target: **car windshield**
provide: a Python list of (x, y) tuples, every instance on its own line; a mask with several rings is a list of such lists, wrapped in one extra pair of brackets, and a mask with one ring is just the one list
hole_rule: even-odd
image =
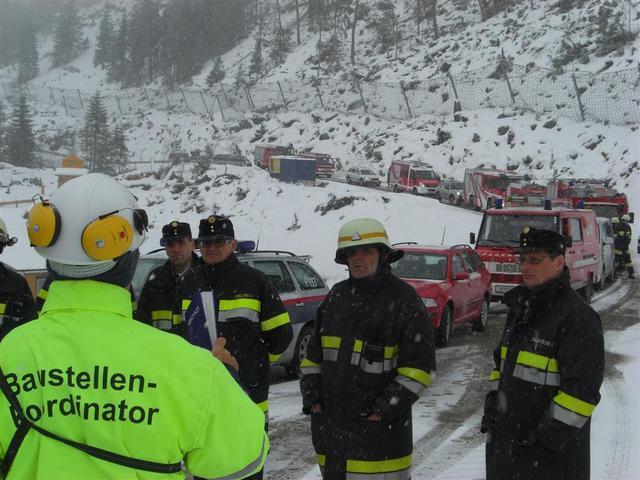
[(585, 208), (595, 211), (597, 217), (612, 218), (618, 216), (619, 214), (617, 205), (593, 205), (585, 204)]
[(483, 185), (487, 188), (494, 189), (502, 191), (506, 191), (510, 184), (519, 182), (523, 180), (523, 177), (493, 176), (484, 176)]
[(412, 170), (412, 177), (418, 179), (439, 179), (439, 178), (435, 173), (433, 170)]
[(482, 246), (506, 246), (513, 247), (519, 244), (520, 234), (524, 227), (530, 227), (538, 229), (543, 229), (559, 231), (559, 221), (557, 216), (545, 215), (509, 214), (511, 215), (485, 215), (479, 232), (477, 245)]
[(368, 175), (375, 176), (375, 174), (372, 170), (366, 169), (361, 169), (361, 174), (364, 175)]
[(407, 278), (433, 280), (444, 280), (446, 276), (447, 266), (447, 256), (442, 254), (424, 253), (405, 252), (405, 255), (399, 260), (392, 264), (392, 270), (395, 275), (401, 278)]

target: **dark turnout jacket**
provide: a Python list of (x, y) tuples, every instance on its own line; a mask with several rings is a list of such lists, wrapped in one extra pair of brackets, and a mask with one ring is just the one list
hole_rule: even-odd
[(0, 263), (0, 340), (14, 328), (37, 317), (34, 299), (26, 280), (18, 273), (1, 262)]
[[(141, 291), (134, 316), (138, 320), (162, 330), (184, 336), (185, 332), (181, 314), (174, 311), (174, 307), (182, 298), (182, 284), (183, 276), (179, 275), (169, 260), (152, 271)], [(193, 252), (191, 266), (193, 268), (202, 264), (202, 260)]]
[[(239, 376), (241, 383), (253, 401), (266, 413), (268, 409), (268, 399), (270, 363), (276, 360), (287, 348), (293, 336), (292, 328), (288, 314), (277, 292), (260, 271), (242, 263), (232, 254), (226, 261), (216, 265), (204, 264), (188, 271), (183, 279), (183, 293), (182, 310), (186, 311), (191, 302), (193, 294), (204, 291), (212, 291), (214, 297), (218, 336), (226, 339), (226, 349), (237, 359), (239, 366)], [(210, 348), (210, 338), (192, 334), (199, 331), (196, 325), (188, 325), (187, 330), (187, 341), (203, 347)]]
[(569, 270), (565, 268), (561, 276), (533, 291), (521, 285), (504, 295), (509, 310), (501, 341), (494, 352), (495, 368), (490, 377), (495, 390), (487, 395), (483, 425), (488, 432), (486, 447), (487, 480), (527, 479), (588, 480), (590, 476), (590, 417), (600, 399), (599, 389), (604, 376), (604, 350), (602, 326), (599, 316), (570, 286)]
[[(386, 266), (372, 278), (356, 280), (350, 279), (336, 284), (318, 309), (314, 331), (306, 356), (301, 365), (302, 375), (301, 386), (304, 413), (310, 413), (312, 404), (320, 404), (323, 412), (311, 414), (312, 440), (324, 478), (335, 480), (361, 474), (366, 479), (389, 478), (401, 480), (410, 478), (412, 446), (412, 425), (411, 406), (430, 383), (435, 367), (433, 329), (424, 305), (413, 288), (390, 273)], [(374, 412), (382, 417), (380, 422), (366, 420)]]

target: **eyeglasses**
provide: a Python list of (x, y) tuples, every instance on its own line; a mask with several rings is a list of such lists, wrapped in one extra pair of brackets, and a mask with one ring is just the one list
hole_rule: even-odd
[(208, 239), (204, 239), (200, 241), (200, 245), (206, 247), (214, 246), (219, 248), (229, 244), (234, 240), (230, 239), (216, 239), (212, 240)]
[(552, 259), (556, 258), (556, 256), (546, 255), (548, 256), (538, 257), (520, 257), (517, 262), (521, 265), (528, 264), (532, 265), (534, 266), (539, 265), (546, 259)]

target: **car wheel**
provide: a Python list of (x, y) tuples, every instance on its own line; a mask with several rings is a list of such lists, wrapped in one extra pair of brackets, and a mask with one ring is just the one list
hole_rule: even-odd
[(600, 279), (596, 286), (596, 289), (599, 290), (604, 290), (606, 287), (606, 280), (605, 269), (603, 266)]
[(449, 203), (453, 205), (454, 204), (456, 203), (455, 200), (454, 196), (452, 195), (450, 195), (449, 198)]
[(412, 189), (412, 193), (415, 195), (418, 195), (418, 192), (416, 188), (415, 187)]
[(448, 343), (450, 338), (452, 327), (451, 310), (449, 305), (446, 305), (443, 310), (441, 317), (439, 326), (436, 335), (436, 344), (440, 346), (446, 346)]
[(587, 282), (587, 284), (583, 288), (581, 292), (587, 304), (590, 304), (592, 300), (594, 288), (593, 287), (593, 283), (592, 278), (593, 277), (589, 276)]
[(472, 329), (477, 332), (483, 332), (485, 329), (487, 324), (489, 311), (489, 302), (488, 298), (485, 298), (482, 303), (480, 314), (472, 323)]
[(365, 181), (364, 179), (360, 179), (359, 183), (361, 187), (362, 186), (365, 186)]
[(353, 183), (351, 181), (351, 179), (348, 175), (346, 178), (346, 182), (349, 184)]
[(442, 202), (442, 198), (439, 192), (436, 193), (436, 198), (438, 202)]
[(397, 184), (396, 183), (393, 187), (393, 191), (397, 193), (398, 191), (399, 193), (399, 189)]
[(311, 326), (305, 325), (301, 330), (296, 342), (294, 354), (292, 360), (286, 367), (286, 371), (292, 378), (300, 378), (301, 376), (300, 364), (306, 355), (311, 338), (312, 330)]

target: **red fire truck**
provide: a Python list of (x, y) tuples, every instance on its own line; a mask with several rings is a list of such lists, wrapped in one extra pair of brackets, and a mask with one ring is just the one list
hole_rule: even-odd
[(303, 158), (312, 158), (316, 160), (315, 166), (316, 177), (331, 177), (335, 172), (335, 162), (333, 158), (328, 154), (312, 152), (307, 152), (298, 154), (297, 156)]
[(570, 240), (571, 246), (567, 248), (565, 259), (570, 272), (572, 287), (580, 290), (587, 301), (591, 300), (595, 283), (599, 282), (603, 271), (598, 228), (595, 211), (585, 209), (551, 208), (548, 201), (544, 208), (490, 208), (485, 211), (477, 238), (471, 233), (471, 243), (475, 243), (475, 249), (492, 274), (492, 299), (500, 300), (507, 291), (521, 283), (521, 277), (517, 261), (518, 257), (514, 252), (519, 243), (520, 234), (524, 227), (553, 230), (561, 233)]
[(393, 160), (387, 174), (388, 188), (396, 192), (405, 191), (419, 195), (435, 195), (440, 181), (440, 178), (431, 165), (415, 161), (401, 160)]
[(626, 195), (618, 192), (614, 189), (609, 187), (607, 181), (601, 180), (556, 180), (549, 183), (548, 188), (548, 198), (560, 201), (564, 201), (568, 206), (575, 208), (581, 207), (594, 210), (598, 217), (610, 218), (629, 213), (629, 207)]
[(264, 169), (269, 169), (269, 158), (273, 155), (293, 155), (294, 153), (293, 147), (289, 146), (274, 145), (268, 144), (264, 144), (260, 145), (255, 145), (254, 150), (254, 164)]
[(529, 205), (542, 206), (546, 191), (545, 187), (531, 183), (527, 177), (512, 171), (486, 168), (465, 169), (463, 188), (464, 203), (467, 207), (479, 211), (492, 207), (497, 199), (501, 199), (505, 204), (518, 205)]

